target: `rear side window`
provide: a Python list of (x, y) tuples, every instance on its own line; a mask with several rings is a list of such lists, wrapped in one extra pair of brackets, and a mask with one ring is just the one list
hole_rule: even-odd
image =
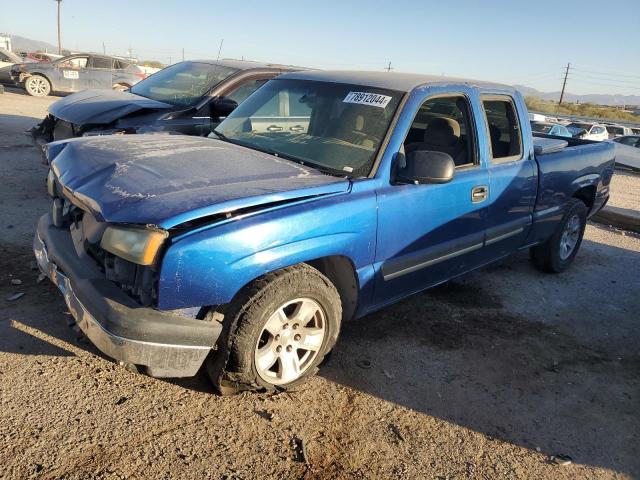
[(233, 100), (239, 104), (243, 102), (247, 98), (260, 87), (266, 83), (267, 79), (257, 79), (251, 80), (239, 86), (233, 91), (224, 96), (227, 98)]
[(92, 60), (92, 67), (98, 69), (112, 69), (112, 63), (113, 63), (111, 59), (102, 57), (93, 57)]
[(122, 70), (123, 70), (129, 67), (130, 65), (130, 64), (124, 61), (120, 60), (115, 60), (115, 69)]
[(624, 137), (614, 140), (622, 144), (631, 146), (635, 146), (638, 141), (638, 137)]
[(506, 96), (493, 96), (482, 98), (490, 139), (492, 158), (499, 161), (509, 161), (518, 159), (522, 157), (522, 141), (521, 130), (515, 106), (512, 99)]

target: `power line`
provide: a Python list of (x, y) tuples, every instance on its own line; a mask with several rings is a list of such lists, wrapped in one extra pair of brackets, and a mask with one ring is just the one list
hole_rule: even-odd
[(637, 90), (640, 90), (640, 86), (635, 86), (625, 85), (625, 86), (617, 84), (614, 84), (603, 82), (594, 81), (577, 78), (576, 77), (575, 81), (583, 83), (587, 83), (600, 86), (607, 86), (612, 87), (625, 88)]
[(579, 74), (576, 78), (585, 78), (599, 80), (603, 80), (608, 82), (612, 82), (624, 84), (640, 85), (640, 80), (633, 81), (631, 80), (618, 80), (611, 78), (599, 76)]
[(581, 68), (576, 68), (574, 67), (575, 70), (581, 71), (587, 73), (591, 73), (610, 76), (626, 77), (635, 78), (639, 78), (640, 80), (640, 75), (630, 74), (626, 74), (615, 72), (610, 72), (612, 71), (606, 72), (590, 70), (584, 70)]

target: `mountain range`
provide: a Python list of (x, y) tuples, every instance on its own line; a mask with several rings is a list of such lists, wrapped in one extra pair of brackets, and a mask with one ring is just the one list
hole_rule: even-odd
[[(564, 100), (573, 103), (577, 102), (582, 103), (592, 103), (600, 105), (622, 106), (627, 105), (640, 105), (640, 95), (622, 95), (600, 94), (594, 94), (578, 95), (567, 92), (565, 92)], [(550, 92), (542, 92), (533, 88), (521, 85), (513, 85), (525, 96), (537, 97), (546, 100), (558, 101), (560, 97), (560, 91)]]
[(10, 35), (12, 44), (12, 50), (16, 52), (23, 51), (29, 52), (38, 51), (46, 51), (50, 53), (57, 53), (59, 48), (49, 43), (41, 41), (34, 40), (16, 35)]

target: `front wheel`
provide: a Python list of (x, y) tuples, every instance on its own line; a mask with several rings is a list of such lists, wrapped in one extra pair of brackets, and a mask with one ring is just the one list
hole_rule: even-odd
[[(320, 363), (336, 342), (339, 331), (342, 312), (340, 297), (334, 285), (319, 271), (305, 264), (301, 264), (269, 274), (253, 282), (241, 291), (223, 314), (223, 329), (218, 348), (207, 361), (207, 370), (216, 388), (223, 394), (233, 393), (243, 390), (270, 391), (287, 389), (302, 383), (316, 372)], [(220, 314), (211, 312), (210, 316)]]
[(557, 229), (549, 240), (543, 244), (535, 247), (532, 247), (530, 251), (532, 260), (539, 269), (546, 272), (555, 273), (559, 273), (568, 267), (576, 256), (581, 245), (586, 225), (587, 208), (583, 202), (577, 199), (571, 199), (569, 207)]
[(32, 75), (26, 79), (25, 84), (25, 89), (28, 94), (32, 96), (39, 97), (43, 97), (48, 95), (51, 91), (51, 85), (48, 80), (44, 77), (40, 75)]

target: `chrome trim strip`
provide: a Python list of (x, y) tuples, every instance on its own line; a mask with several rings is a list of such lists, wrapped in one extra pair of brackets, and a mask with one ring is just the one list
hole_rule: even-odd
[(523, 227), (519, 227), (521, 228), (490, 238), (485, 241), (485, 245), (490, 245), (497, 242), (502, 240), (513, 236), (519, 234), (523, 231)]
[(479, 243), (444, 255), (409, 267), (383, 276), (384, 281), (391, 280), (398, 277), (421, 269), (466, 253), (479, 249), (483, 247), (483, 243)]

